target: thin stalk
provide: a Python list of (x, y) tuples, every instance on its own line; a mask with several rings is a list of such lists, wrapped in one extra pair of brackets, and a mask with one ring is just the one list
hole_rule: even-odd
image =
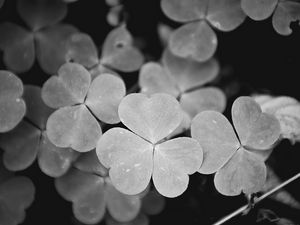
[[(258, 198), (257, 197), (254, 201), (254, 205), (258, 203), (267, 197), (271, 195), (280, 189), (292, 182), (299, 178), (300, 178), (300, 172), (289, 179), (279, 185), (275, 187)], [(232, 218), (240, 214), (248, 208), (248, 204), (239, 208), (230, 214), (224, 217), (220, 220), (213, 224), (214, 225), (220, 225), (226, 222)]]

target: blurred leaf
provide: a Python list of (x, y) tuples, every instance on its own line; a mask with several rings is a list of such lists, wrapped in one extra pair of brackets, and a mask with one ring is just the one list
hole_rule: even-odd
[(55, 24), (62, 20), (66, 15), (67, 13), (67, 8), (65, 3), (64, 3), (60, 0), (18, 0), (17, 3), (17, 9), (20, 16), (27, 24), (32, 30), (32, 31), (36, 31), (44, 27), (50, 26)]
[(205, 87), (197, 90), (182, 94), (180, 101), (181, 106), (185, 112), (187, 112), (191, 118), (193, 118), (199, 113), (206, 110), (211, 110), (215, 111), (222, 112), (225, 110), (226, 104), (226, 97), (224, 93), (221, 89), (213, 87), (209, 87), (205, 88)]
[(293, 22), (300, 21), (300, 3), (295, 1), (291, 1), (287, 0), (288, 1), (279, 1), (277, 7), (275, 11), (272, 19), (272, 23), (274, 28), (279, 34), (284, 35), (290, 35), (292, 32), (290, 25)]
[(195, 173), (200, 167), (202, 163), (203, 155), (202, 148), (196, 140), (190, 138), (184, 137), (173, 139), (160, 144), (156, 144), (154, 152), (153, 179), (154, 185), (158, 192), (164, 196), (171, 198), (176, 197), (182, 194), (187, 188), (189, 181), (189, 175)]
[(289, 219), (285, 218), (281, 218), (275, 223), (278, 225), (297, 225), (297, 222), (295, 222)]
[(205, 61), (212, 57), (216, 50), (217, 46), (217, 38), (215, 33), (212, 29), (207, 23), (206, 21), (197, 22), (189, 23), (180, 27), (173, 32), (170, 38), (169, 46), (171, 51), (176, 55), (182, 57), (189, 57), (195, 60), (200, 62)]
[(134, 132), (149, 141), (154, 144), (161, 140), (173, 132), (180, 124), (183, 118), (182, 112), (179, 104), (177, 100), (173, 97), (167, 94), (155, 94), (148, 98), (146, 95), (138, 93), (139, 94), (131, 94), (126, 96), (121, 102), (119, 106), (119, 116), (122, 123)]
[(149, 95), (157, 93), (166, 93), (176, 97), (180, 94), (180, 90), (177, 87), (177, 83), (161, 64), (152, 62), (148, 62), (143, 65), (140, 70), (139, 77), (139, 85), (141, 88), (141, 92), (146, 94)]
[(122, 99), (126, 94), (126, 88), (124, 83), (122, 79), (114, 75), (106, 73), (95, 78), (90, 86), (85, 103), (88, 107), (98, 119), (106, 123), (113, 124), (120, 122), (118, 114), (118, 107)]
[(267, 149), (271, 147), (279, 138), (280, 134), (280, 125), (278, 121), (274, 116), (269, 114), (263, 113), (259, 105), (250, 97), (240, 97), (233, 102), (232, 111), (232, 120), (241, 142), (244, 146), (251, 147), (256, 150), (263, 149)]
[[(268, 197), (270, 198), (281, 203), (289, 206), (292, 208), (300, 210), (300, 202), (291, 195), (290, 193), (283, 189), (281, 189)], [(269, 191), (282, 183), (282, 182), (280, 179), (270, 167), (267, 167), (267, 179), (265, 184), (262, 190), (260, 190), (264, 193), (268, 192)]]
[(113, 185), (108, 181), (106, 181), (106, 190), (107, 208), (108, 210), (110, 215), (116, 220), (120, 222), (125, 222), (130, 221), (137, 217), (141, 207), (141, 201), (139, 196), (137, 195), (125, 195), (115, 189)]
[(50, 115), (46, 125), (47, 135), (50, 141), (55, 145), (62, 148), (70, 147), (79, 152), (84, 152), (92, 150), (96, 145), (97, 140), (98, 140), (102, 133), (100, 125), (86, 107), (87, 106), (80, 104), (82, 105), (70, 106), (64, 107), (59, 109)]
[(138, 70), (143, 63), (144, 59), (143, 56), (139, 50), (133, 46), (133, 42), (132, 37), (124, 25), (123, 25), (116, 28), (109, 33), (106, 38), (103, 45), (101, 60), (101, 64), (111, 68), (125, 72), (129, 72), (133, 71)]
[(157, 215), (162, 212), (165, 206), (166, 202), (165, 198), (161, 195), (154, 189), (154, 190), (149, 191), (143, 199), (142, 202), (142, 211), (146, 213), (148, 215)]
[(98, 158), (95, 150), (91, 150), (91, 151), (84, 153), (81, 154), (76, 161), (73, 166), (78, 169), (84, 172), (95, 174), (100, 175), (98, 176), (106, 177), (108, 174), (108, 169), (103, 166), (100, 162)]
[(109, 7), (113, 7), (119, 5), (121, 1), (119, 0), (105, 0), (105, 2)]
[(263, 96), (255, 96), (254, 99), (259, 103), (261, 107), (263, 112), (273, 115), (278, 119), (280, 124), (282, 137), (289, 139), (293, 143), (300, 140), (300, 106), (299, 102), (295, 99), (287, 96), (280, 96), (276, 97), (261, 95)]
[(83, 103), (88, 92), (91, 81), (91, 77), (88, 71), (82, 66), (78, 64), (74, 63), (66, 63), (62, 65), (58, 71), (58, 76), (53, 76), (48, 79), (44, 84), (42, 90), (42, 97), (44, 101), (49, 107), (56, 108), (81, 103)]
[(261, 190), (266, 180), (266, 167), (263, 160), (262, 160), (256, 155), (242, 148), (240, 148), (224, 166), (219, 170), (217, 172), (214, 179), (215, 186), (218, 191), (222, 194), (228, 196), (233, 196), (238, 195), (242, 192), (246, 194), (250, 194), (255, 193)]
[(168, 72), (179, 88), (182, 93), (188, 90), (196, 87), (201, 86), (215, 79), (219, 72), (219, 66), (218, 62), (214, 59), (209, 60), (205, 62), (201, 63), (189, 58), (184, 58), (176, 56), (167, 49), (164, 53), (162, 57), (163, 64)]
[(191, 136), (199, 142), (203, 149), (204, 154), (204, 158), (203, 163), (199, 170), (200, 173), (205, 174), (209, 174), (214, 173), (220, 169), (232, 156), (236, 151), (239, 148), (240, 144), (232, 127), (228, 120), (221, 113), (213, 111), (205, 111), (200, 113), (192, 120), (191, 131)]
[(35, 188), (32, 182), (29, 178), (23, 177), (14, 177), (0, 184), (0, 197), (1, 195), (0, 204), (0, 224), (7, 225), (15, 225), (20, 224), (24, 221), (25, 217), (25, 211), (32, 203), (34, 199), (35, 192)]
[(143, 213), (139, 213), (137, 216), (137, 217), (130, 221), (126, 222), (119, 222), (113, 219), (112, 217), (108, 216), (107, 216), (105, 221), (106, 225), (149, 225), (149, 221), (148, 217), (144, 214)]
[(26, 72), (31, 68), (33, 64), (35, 59), (35, 55), (34, 38), (33, 34), (19, 26), (15, 24), (9, 22), (5, 22), (0, 25), (0, 31), (1, 35), (0, 38), (0, 49), (4, 51), (4, 57), (3, 59), (6, 66), (11, 70), (17, 72)]
[(112, 26), (117, 26), (121, 24), (122, 24), (122, 15), (124, 8), (124, 6), (120, 4), (121, 5), (118, 5), (111, 7), (108, 13), (107, 14), (106, 19), (108, 24)]
[(25, 85), (24, 90), (24, 99), (27, 106), (26, 117), (26, 118), (42, 131), (46, 128), (46, 124), (47, 120), (50, 115), (54, 110), (48, 107), (44, 102), (41, 97), (41, 95), (42, 91), (40, 87), (32, 85)]
[(266, 19), (271, 16), (275, 9), (278, 3), (278, 0), (241, 0), (241, 6), (244, 12), (252, 19), (257, 21)]
[(130, 195), (137, 194), (145, 190), (151, 179), (153, 160), (153, 147), (151, 144), (135, 134), (122, 128), (112, 128), (103, 134), (99, 140), (96, 149), (99, 160), (105, 167), (110, 168), (109, 173), (110, 178), (115, 188), (121, 192)]
[(59, 194), (67, 200), (73, 202), (73, 212), (76, 218), (80, 221), (86, 224), (93, 224), (97, 223), (101, 221), (105, 213), (105, 204), (106, 206), (105, 197), (105, 184), (103, 178), (92, 174), (82, 172), (79, 170), (71, 169), (68, 173), (61, 177), (60, 177), (55, 180), (55, 187)]
[(72, 61), (80, 64), (88, 68), (90, 68), (95, 65), (99, 63), (97, 48), (91, 37), (87, 34), (83, 33), (73, 33), (68, 39), (66, 45), (67, 45), (66, 49), (66, 61), (68, 62)]
[(41, 68), (47, 73), (52, 75), (56, 73), (60, 66), (66, 62), (66, 55), (68, 50), (68, 46), (67, 44), (69, 39), (71, 35), (78, 32), (76, 28), (71, 25), (63, 24), (57, 24), (38, 31), (35, 33), (36, 47), (36, 51), (37, 59), (39, 63)]
[(2, 7), (5, 1), (6, 0), (0, 0), (0, 9)]
[(162, 45), (163, 46), (167, 46), (169, 41), (169, 39), (173, 31), (173, 30), (174, 29), (169, 26), (165, 24), (161, 23), (159, 23), (157, 29), (158, 34), (160, 41)]
[(73, 212), (78, 220), (84, 223), (93, 224), (98, 222), (102, 219), (107, 208), (111, 216), (116, 220), (122, 222), (129, 221), (135, 218), (140, 210), (141, 205), (140, 196), (133, 196), (125, 195), (116, 190), (111, 184), (109, 177), (103, 177), (92, 174), (88, 172), (83, 172), (77, 169), (71, 169), (67, 174), (55, 180), (56, 190), (66, 199), (73, 202)]
[(268, 220), (270, 222), (276, 222), (280, 220), (280, 219), (272, 210), (266, 209), (259, 209), (258, 212), (257, 218), (256, 222), (266, 222), (263, 220)]
[(23, 84), (21, 80), (17, 76), (12, 73), (8, 71), (0, 70), (0, 127), (0, 132), (6, 132), (11, 130), (21, 121), (25, 114), (26, 108), (25, 102), (21, 97), (23, 93)]
[(47, 137), (46, 133), (44, 132), (43, 131), (40, 142), (40, 146), (38, 154), (38, 163), (41, 170), (47, 175), (53, 177), (57, 177), (61, 176), (66, 173), (71, 166), (73, 162), (78, 156), (78, 152), (75, 151), (70, 148), (59, 148), (52, 144)]
[(34, 161), (36, 157), (39, 147), (41, 131), (24, 121), (22, 121), (16, 128), (11, 131), (0, 136), (0, 147), (4, 150), (3, 161), (6, 168), (11, 171), (18, 171), (23, 170), (30, 166)]

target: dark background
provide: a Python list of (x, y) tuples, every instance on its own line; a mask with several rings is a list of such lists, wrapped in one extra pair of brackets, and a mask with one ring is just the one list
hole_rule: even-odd
[[(230, 119), (230, 108), (232, 103), (237, 96), (258, 93), (266, 93), (274, 95), (286, 95), (294, 97), (300, 100), (300, 28), (297, 23), (292, 23), (293, 34), (289, 36), (282, 36), (276, 33), (272, 26), (271, 18), (260, 22), (256, 22), (247, 18), (243, 24), (235, 30), (227, 33), (217, 32), (219, 42), (216, 56), (220, 63), (222, 76), (218, 85), (223, 88), (228, 95), (228, 105), (225, 115)], [(191, 176), (189, 188), (182, 196), (174, 199), (168, 199), (164, 211), (159, 215), (150, 217), (150, 224), (200, 224), (211, 224), (246, 203), (244, 196), (232, 197), (226, 197), (218, 194), (213, 185), (213, 175), (207, 176), (196, 174)], [(47, 224), (64, 225), (79, 224), (72, 216), (71, 203), (64, 200), (58, 195), (54, 187), (54, 179), (46, 176), (38, 169), (37, 163), (17, 174), (28, 175), (33, 181), (36, 187), (35, 201), (28, 210), (24, 225), (37, 225)], [(159, 0), (123, 0), (128, 18), (128, 29), (142, 44), (142, 51), (146, 54), (148, 59), (158, 60), (163, 49), (156, 32), (158, 23), (165, 23), (175, 28), (180, 26), (164, 16), (159, 6)], [(69, 10), (64, 22), (74, 24), (80, 31), (90, 34), (99, 49), (105, 37), (112, 27), (108, 25), (105, 18), (109, 8), (105, 5), (104, 0), (80, 0), (77, 2), (69, 5)], [(288, 141), (283, 141), (275, 150), (268, 162), (283, 181), (300, 171), (300, 144), (292, 146)], [(300, 222), (300, 212), (276, 202), (266, 199), (247, 216), (239, 216), (226, 224), (254, 224), (258, 208), (268, 208), (272, 210), (279, 216), (290, 218), (295, 221)], [(12, 21), (24, 26), (23, 21), (19, 18), (15, 10), (15, 0), (7, 0), (0, 12), (0, 22)], [(37, 64), (29, 72), (19, 75), (26, 84), (34, 84), (41, 85), (49, 76), (43, 73)], [(296, 181), (285, 188), (300, 201), (299, 187), (300, 181)], [(137, 81), (137, 73), (122, 74), (128, 88)], [(1, 69), (5, 68), (2, 62), (0, 62)]]

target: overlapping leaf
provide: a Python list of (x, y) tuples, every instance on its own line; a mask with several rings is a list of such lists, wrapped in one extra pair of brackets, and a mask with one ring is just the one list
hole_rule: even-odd
[(133, 46), (133, 40), (131, 35), (124, 25), (123, 25), (116, 28), (109, 33), (104, 41), (103, 46), (101, 58), (101, 63), (104, 65), (114, 69), (126, 72), (137, 70), (142, 64), (144, 59), (143, 56), (138, 49)]
[(106, 73), (107, 72), (111, 73), (114, 71), (131, 72), (139, 69), (144, 61), (144, 58), (141, 52), (134, 46), (133, 39), (130, 33), (124, 25), (121, 25), (110, 31), (107, 36), (102, 46), (102, 50), (100, 58), (99, 58), (97, 49), (95, 44), (90, 36), (84, 33), (75, 33), (70, 35), (66, 43), (65, 62), (75, 62), (85, 66), (92, 69), (92, 76), (93, 78), (102, 73)]
[(275, 11), (272, 19), (272, 23), (274, 28), (279, 34), (284, 35), (290, 35), (292, 32), (290, 25), (293, 22), (300, 21), (300, 6), (299, 2), (293, 1), (279, 1), (279, 2)]
[(276, 32), (282, 35), (290, 35), (292, 32), (290, 25), (293, 22), (300, 20), (300, 6), (299, 2), (290, 0), (281, 1), (277, 0), (266, 0), (262, 1), (258, 0), (242, 0), (241, 3), (242, 8), (247, 15), (254, 20), (263, 20), (269, 18), (273, 13), (272, 22), (273, 26)]
[(99, 63), (99, 61), (97, 49), (95, 44), (92, 39), (88, 34), (82, 33), (73, 33), (68, 39), (66, 44), (67, 46), (67, 50), (65, 56), (65, 58), (66, 62), (70, 62), (70, 61), (78, 63), (88, 68), (90, 68), (94, 66)]
[(183, 57), (191, 57), (198, 61), (205, 61), (212, 57), (217, 47), (217, 38), (215, 33), (211, 27), (217, 28), (218, 30), (225, 31), (231, 31), (238, 27), (245, 19), (245, 15), (242, 10), (239, 0), (231, 0), (227, 1), (219, 0), (198, 0), (200, 1), (188, 0), (184, 1), (178, 0), (161, 0), (161, 6), (163, 11), (170, 19), (180, 22), (187, 23), (174, 31), (170, 38), (170, 42), (169, 42), (171, 51), (176, 55)]
[(266, 95), (259, 96), (255, 96), (254, 99), (258, 102), (262, 109), (262, 111), (275, 116), (279, 121), (281, 128), (281, 137), (289, 139), (293, 143), (294, 143), (300, 140), (300, 106), (299, 102), (295, 99), (287, 96), (274, 97)]
[(70, 147), (81, 152), (89, 151), (95, 148), (97, 141), (102, 133), (101, 128), (97, 120), (98, 119), (106, 123), (117, 123), (120, 121), (117, 114), (117, 110), (119, 103), (126, 93), (125, 85), (121, 78), (110, 74), (102, 74), (91, 81), (91, 74), (82, 66), (75, 63), (66, 63), (58, 70), (58, 76), (53, 76), (47, 80), (43, 86), (42, 93), (42, 97), (47, 105), (54, 108), (58, 108), (49, 118), (47, 122), (47, 135), (50, 141), (55, 145), (59, 147)]
[(26, 72), (32, 67), (36, 56), (42, 69), (49, 74), (55, 73), (61, 64), (65, 63), (66, 46), (67, 48), (66, 41), (72, 33), (77, 32), (77, 29), (70, 25), (58, 24), (65, 16), (67, 11), (66, 4), (59, 0), (41, 0), (43, 1), (18, 0), (17, 5), (18, 13), (28, 26), (29, 30), (21, 27), (13, 23), (5, 22), (0, 25), (0, 30), (1, 34), (0, 41), (0, 49), (4, 51), (4, 61), (7, 67), (13, 71), (20, 72)]
[(9, 131), (13, 129), (21, 121), (25, 114), (26, 108), (25, 102), (22, 98), (23, 90), (23, 84), (21, 80), (17, 76), (12, 73), (8, 71), (1, 70), (0, 73), (0, 133)]
[[(91, 151), (82, 155), (75, 164), (77, 169), (72, 169), (65, 175), (59, 178), (55, 181), (56, 187), (59, 193), (66, 199), (73, 202), (73, 212), (76, 218), (83, 223), (94, 224), (102, 220), (104, 215), (107, 210), (114, 219), (121, 222), (129, 221), (135, 218), (139, 212), (141, 205), (141, 198), (137, 195), (133, 196), (125, 195), (116, 190), (112, 185), (109, 178), (105, 176), (102, 172), (106, 170), (99, 162), (94, 151)], [(99, 173), (94, 173), (95, 171), (102, 171)]]
[[(20, 224), (24, 221), (25, 217), (25, 211), (32, 203), (34, 199), (35, 192), (35, 188), (32, 182), (29, 178), (21, 176), (10, 176), (2, 180), (2, 177), (0, 177), (0, 206), (1, 204), (0, 211), (0, 224), (7, 225), (15, 225)], [(0, 168), (0, 176), (7, 172), (4, 168)]]
[(183, 117), (179, 104), (174, 97), (166, 94), (155, 94), (149, 97), (143, 94), (129, 94), (120, 103), (118, 112), (121, 120), (124, 125), (128, 127), (131, 131), (121, 128), (113, 128), (109, 130), (99, 139), (96, 150), (100, 161), (105, 167), (110, 168), (109, 173), (113, 185), (120, 191), (126, 194), (137, 194), (146, 189), (152, 176), (156, 189), (163, 195), (169, 197), (175, 197), (181, 194), (186, 190), (189, 179), (188, 175), (193, 173), (198, 170), (202, 162), (202, 150), (200, 145), (193, 139), (183, 137), (164, 142), (163, 139), (169, 135), (179, 126), (182, 121)]
[(161, 195), (155, 190), (150, 190), (142, 199), (142, 207), (139, 214), (132, 220), (127, 222), (121, 222), (117, 221), (110, 216), (106, 216), (105, 221), (107, 225), (147, 225), (151, 222), (149, 220), (149, 216), (159, 214), (164, 209), (165, 203), (165, 198)]
[(37, 157), (39, 165), (42, 171), (48, 175), (53, 177), (60, 176), (66, 172), (70, 166), (73, 160), (77, 157), (77, 153), (70, 149), (65, 149), (56, 147), (49, 141), (45, 132), (47, 117), (54, 111), (44, 104), (41, 98), (41, 88), (35, 86), (27, 85), (24, 92), (24, 98), (27, 105), (27, 110), (25, 119), (14, 129), (0, 137), (0, 147), (4, 150), (3, 161), (6, 168), (13, 171), (22, 170), (30, 166)]
[(206, 62), (202, 63), (186, 58), (177, 57), (168, 50), (166, 50), (163, 55), (162, 60), (162, 65), (157, 63), (150, 62), (143, 65), (140, 72), (139, 79), (139, 84), (141, 88), (141, 92), (148, 94), (159, 93), (161, 92), (170, 94), (179, 99), (179, 100), (184, 111), (192, 118), (198, 113), (205, 110), (215, 110), (221, 112), (225, 109), (226, 103), (226, 98), (223, 92), (218, 88), (212, 87), (202, 88), (202, 86), (208, 83), (216, 78), (219, 72), (219, 65), (215, 59), (212, 59)]
[(275, 9), (278, 3), (278, 0), (263, 0), (265, 1), (257, 0), (241, 0), (241, 6), (243, 10), (251, 19), (256, 20), (263, 20), (271, 16)]
[(210, 111), (205, 111), (199, 114), (193, 119), (191, 129), (192, 137), (199, 141), (204, 151), (204, 160), (199, 172), (206, 174), (216, 173), (214, 181), (216, 189), (222, 194), (231, 196), (240, 194), (242, 192), (249, 194), (257, 192), (261, 190), (266, 179), (266, 167), (264, 163), (265, 157), (257, 153), (259, 151), (265, 151), (273, 147), (273, 144), (278, 140), (280, 133), (280, 126), (278, 120), (273, 116), (262, 112), (258, 104), (250, 97), (239, 97), (234, 102), (232, 108), (232, 119), (237, 135), (235, 133), (230, 123), (223, 115), (218, 112)]

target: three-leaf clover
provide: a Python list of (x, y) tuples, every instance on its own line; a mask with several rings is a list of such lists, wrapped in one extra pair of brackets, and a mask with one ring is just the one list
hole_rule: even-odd
[(187, 23), (185, 24), (174, 31), (170, 38), (169, 43), (170, 48), (173, 53), (179, 56), (186, 57), (191, 57), (196, 60), (200, 61), (204, 61), (212, 57), (217, 47), (217, 38), (215, 33), (211, 27), (213, 27), (221, 31), (231, 31), (238, 27), (244, 20), (246, 16), (245, 15), (241, 8), (240, 0), (194, 0), (162, 0), (161, 5), (163, 12), (171, 19), (178, 22)]
[(280, 126), (278, 120), (273, 116), (262, 112), (260, 106), (250, 97), (239, 97), (234, 102), (232, 108), (232, 118), (235, 129), (235, 131), (225, 116), (218, 112), (212, 111), (205, 111), (198, 114), (192, 121), (191, 132), (192, 137), (199, 141), (204, 151), (204, 160), (199, 172), (205, 174), (211, 174), (216, 172), (214, 179), (216, 189), (222, 194), (231, 196), (238, 195), (242, 192), (249, 194), (260, 191), (264, 184), (266, 177), (266, 167), (263, 159), (256, 151), (264, 151), (271, 148), (274, 143), (278, 140), (280, 133)]
[(20, 72), (28, 71), (34, 63), (36, 57), (42, 69), (47, 73), (54, 74), (57, 70), (65, 61), (65, 56), (66, 47), (65, 43), (71, 34), (78, 31), (73, 26), (59, 23), (67, 14), (67, 5), (60, 0), (17, 0), (17, 10), (20, 16), (28, 26), (29, 30), (10, 22), (5, 22), (0, 25), (0, 49), (4, 51), (4, 61), (7, 67), (13, 71)]
[(141, 92), (148, 94), (159, 93), (167, 93), (172, 95), (178, 99), (183, 110), (188, 114), (191, 119), (198, 113), (205, 110), (215, 110), (221, 112), (225, 109), (226, 103), (226, 97), (222, 90), (216, 87), (202, 87), (216, 78), (219, 72), (219, 64), (215, 59), (211, 59), (205, 62), (198, 62), (188, 58), (184, 58), (176, 56), (166, 49), (162, 57), (162, 64), (151, 62), (149, 62), (143, 65), (140, 71), (139, 78), (139, 84), (141, 88)]
[(58, 109), (48, 117), (46, 128), (48, 138), (53, 144), (59, 147), (70, 147), (80, 152), (89, 151), (96, 147), (97, 142), (102, 133), (102, 131), (97, 119), (110, 124), (118, 123), (120, 120), (117, 111), (119, 103), (126, 93), (126, 89), (123, 80), (115, 75), (105, 73), (98, 76), (92, 81), (90, 73), (81, 65), (74, 63), (66, 63), (59, 68), (58, 72), (58, 76), (51, 76), (44, 84), (42, 90), (42, 97), (45, 103), (50, 107)]
[(102, 46), (101, 56), (99, 57), (97, 49), (92, 39), (89, 35), (82, 33), (76, 33), (70, 36), (69, 40), (67, 41), (68, 49), (65, 56), (66, 61), (72, 61), (80, 64), (86, 67), (91, 69), (92, 76), (95, 76), (101, 73), (109, 71), (114, 71), (131, 72), (139, 69), (142, 64), (143, 64), (144, 58), (140, 51), (133, 45), (133, 39), (131, 35), (124, 24), (112, 30), (107, 36)]
[(3, 157), (3, 162), (6, 168), (12, 171), (16, 171), (23, 170), (30, 166), (37, 157), (40, 169), (47, 175), (55, 177), (60, 176), (66, 172), (78, 155), (78, 153), (69, 148), (61, 148), (57, 147), (50, 142), (45, 131), (47, 118), (54, 110), (45, 105), (41, 98), (41, 88), (36, 86), (26, 85), (24, 92), (24, 97), (27, 107), (25, 118), (16, 128), (9, 132), (4, 134), (0, 138), (0, 147), (4, 150)]
[(299, 2), (291, 0), (263, 0), (265, 1), (259, 0), (242, 0), (241, 3), (242, 8), (247, 15), (252, 19), (257, 21), (266, 19), (273, 14), (272, 19), (272, 24), (277, 33), (284, 35), (289, 35), (293, 32), (290, 27), (291, 22), (300, 21), (300, 6)]
[(26, 110), (26, 106), (24, 100), (22, 99), (23, 91), (23, 84), (21, 80), (17, 76), (12, 73), (8, 71), (0, 70), (0, 133), (9, 131), (13, 129), (21, 121), (25, 114)]
[(109, 175), (114, 186), (121, 192), (127, 194), (137, 194), (146, 189), (152, 177), (155, 186), (159, 193), (167, 197), (176, 197), (183, 193), (187, 188), (189, 180), (189, 174), (192, 174), (198, 170), (202, 162), (202, 149), (198, 142), (192, 138), (184, 137), (177, 138), (165, 141), (164, 139), (174, 131), (180, 124), (183, 118), (179, 103), (175, 98), (167, 94), (154, 94), (148, 97), (144, 94), (138, 93), (127, 95), (121, 102), (119, 106), (118, 112), (121, 122), (132, 131), (121, 128), (113, 128), (104, 133), (97, 143), (96, 151), (100, 161), (105, 167), (109, 168)]
[(83, 153), (74, 164), (74, 167), (69, 170), (67, 174), (55, 180), (55, 186), (60, 195), (73, 203), (73, 212), (76, 218), (80, 221), (87, 224), (95, 224), (102, 220), (106, 211), (116, 220), (122, 222), (126, 222), (135, 218), (139, 213), (141, 205), (141, 199), (139, 195), (126, 195), (117, 191), (111, 183), (107, 170), (99, 161), (94, 150), (87, 153)]

